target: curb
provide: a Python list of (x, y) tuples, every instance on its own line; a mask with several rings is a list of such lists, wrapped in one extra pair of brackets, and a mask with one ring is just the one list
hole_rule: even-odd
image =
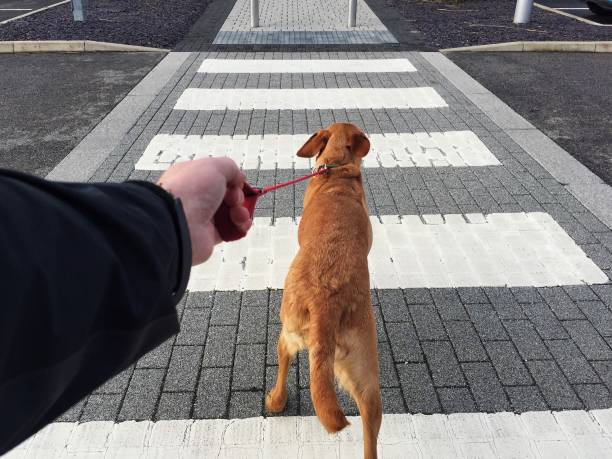
[(0, 54), (31, 53), (37, 53), (42, 52), (46, 53), (53, 52), (167, 52), (171, 50), (165, 49), (115, 43), (81, 40), (76, 41), (70, 40), (48, 40), (46, 41), (0, 41)]
[(590, 170), (484, 87), (442, 53), (429, 53), (421, 52), (423, 57), (508, 135), (528, 154), (543, 167), (575, 197), (607, 226), (612, 229), (612, 188)]
[(442, 49), (439, 51), (443, 53), (452, 52), (514, 52), (591, 52), (608, 53), (612, 52), (612, 41), (521, 41), (517, 42), (512, 42), (492, 44), (461, 47), (455, 48)]

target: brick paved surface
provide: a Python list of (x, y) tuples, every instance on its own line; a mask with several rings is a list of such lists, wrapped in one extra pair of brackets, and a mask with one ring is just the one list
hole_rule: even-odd
[(373, 12), (364, 0), (357, 0), (357, 14), (356, 27), (348, 27), (348, 2), (343, 0), (314, 0), (306, 1), (292, 0), (284, 2), (276, 2), (272, 0), (263, 0), (259, 2), (259, 27), (252, 29), (250, 25), (251, 15), (250, 0), (237, 0), (234, 6), (214, 40), (213, 44), (370, 44), (397, 43), (396, 39)]
[[(398, 288), (374, 288), (371, 293), (377, 321), (384, 413), (449, 413), (612, 408), (612, 286), (606, 278), (612, 278), (612, 231), (593, 215), (503, 131), (417, 53), (329, 52), (309, 53), (270, 53), (213, 52), (192, 53), (118, 146), (92, 177), (91, 181), (120, 181), (131, 178), (155, 180), (162, 171), (135, 170), (135, 165), (156, 135), (232, 136), (306, 135), (335, 121), (352, 121), (370, 134), (403, 134), (471, 131), (500, 164), (483, 166), (383, 167), (381, 163), (363, 169), (369, 211), (385, 225), (390, 216), (420, 217), (424, 223), (444, 215), (482, 214), (536, 212), (548, 214), (606, 277), (594, 284), (552, 282), (515, 287), (494, 286), (486, 282), (467, 288), (416, 288), (410, 283), (400, 283)], [(67, 421), (98, 420), (236, 418), (264, 415), (262, 398), (276, 376), (276, 342), (280, 328), (278, 314), (283, 290), (262, 288), (252, 289), (233, 288), (227, 291), (189, 291), (178, 306), (182, 332), (100, 388), (60, 418)], [(221, 110), (186, 111), (173, 108), (186, 89), (355, 88), (411, 88), (432, 87), (449, 106), (423, 109)], [(197, 72), (205, 59), (375, 59), (406, 57), (417, 70), (413, 72), (250, 74)], [(300, 217), (305, 183), (260, 199), (256, 215), (275, 219)], [(289, 403), (285, 414), (312, 415), (306, 354), (300, 354), (289, 374)], [(267, 185), (303, 174), (306, 170), (276, 163), (273, 167), (249, 166), (245, 172), (252, 184)], [(348, 414), (357, 414), (354, 404), (342, 393), (339, 399)]]

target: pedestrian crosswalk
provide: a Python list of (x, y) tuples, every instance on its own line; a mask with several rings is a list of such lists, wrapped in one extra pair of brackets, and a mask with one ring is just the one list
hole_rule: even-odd
[[(371, 287), (381, 289), (410, 288), (449, 288), (483, 286), (540, 287), (587, 283), (594, 284), (607, 282), (607, 277), (560, 226), (546, 213), (503, 213), (490, 214), (402, 216), (390, 215), (371, 217), (374, 239), (369, 258)], [(281, 289), (290, 264), (297, 251), (297, 222), (289, 218), (278, 218), (273, 222), (265, 218), (255, 218), (255, 224), (248, 237), (235, 243), (223, 245), (207, 263), (192, 269), (189, 291)]]
[[(242, 169), (259, 169), (270, 170), (281, 168), (309, 169), (314, 165), (312, 159), (296, 157), (295, 153), (309, 138), (311, 134), (283, 135), (237, 135), (231, 136), (158, 134), (152, 140), (135, 166), (136, 170), (165, 170), (173, 163), (205, 157), (228, 156), (238, 163)], [(501, 164), (481, 140), (471, 131), (438, 132), (370, 134), (371, 151), (363, 160), (363, 167), (440, 167), (491, 166)]]
[[(386, 215), (372, 218), (374, 242), (370, 255), (371, 287), (380, 289), (423, 288), (550, 286), (605, 283), (609, 279), (552, 217), (544, 212), (454, 214)], [(402, 88), (299, 88), (295, 89), (243, 88), (209, 88), (187, 87), (178, 98), (173, 110), (202, 111), (304, 110), (351, 109), (435, 109), (449, 106), (434, 87), (422, 86)], [(191, 291), (280, 289), (297, 248), (296, 221), (289, 218), (257, 218), (255, 227), (243, 241), (221, 246), (207, 263), (192, 270), (189, 287)], [(164, 170), (174, 163), (209, 156), (227, 156), (235, 160), (243, 170), (278, 170), (310, 169), (313, 165), (312, 160), (296, 157), (295, 153), (312, 133), (303, 132), (298, 134), (214, 135), (160, 133), (154, 136), (135, 165), (136, 170)], [(369, 133), (372, 149), (363, 162), (364, 168), (477, 168), (502, 164), (474, 131), (454, 130), (422, 132), (392, 132)], [(235, 59), (205, 58), (199, 66), (198, 73), (222, 74), (343, 73), (368, 73), (419, 72), (408, 59), (387, 57), (379, 59)]]
[(433, 87), (420, 87), (418, 88), (319, 88), (297, 89), (215, 89), (189, 88), (185, 90), (178, 100), (174, 108), (178, 110), (292, 110), (321, 109), (362, 109), (395, 108), (402, 109), (446, 107), (446, 103)]
[(415, 68), (407, 58), (397, 58), (395, 59), (312, 59), (308, 60), (290, 59), (205, 59), (197, 72), (203, 73), (240, 73), (244, 74), (281, 73), (350, 73), (383, 72), (387, 73), (400, 72), (416, 72)]

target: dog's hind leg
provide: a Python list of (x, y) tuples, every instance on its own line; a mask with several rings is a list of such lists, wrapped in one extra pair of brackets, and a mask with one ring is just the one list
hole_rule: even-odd
[(376, 338), (375, 331), (367, 330), (365, 334), (353, 335), (349, 353), (336, 361), (335, 368), (336, 375), (341, 385), (351, 396), (357, 404), (362, 419), (364, 443), (364, 459), (377, 459), (377, 439), (381, 424), (382, 416), (382, 406), (380, 392), (378, 358), (376, 348)]
[(284, 328), (280, 333), (277, 347), (278, 357), (278, 370), (276, 384), (274, 388), (269, 392), (266, 398), (266, 407), (268, 411), (275, 413), (283, 411), (287, 402), (288, 397), (286, 384), (289, 367), (294, 359), (296, 354), (299, 349), (295, 344), (288, 340)]

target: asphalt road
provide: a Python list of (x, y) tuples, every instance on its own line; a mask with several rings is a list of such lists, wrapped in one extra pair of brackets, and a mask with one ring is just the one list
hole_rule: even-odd
[(0, 137), (0, 167), (15, 169), (44, 176), (76, 146), (80, 141), (163, 57), (163, 53), (107, 53), (55, 54), (28, 54), (0, 55)]
[[(585, 0), (537, 0), (537, 3), (544, 5), (575, 16), (584, 18), (600, 24), (612, 24), (612, 16), (598, 15), (593, 13), (588, 7)], [(570, 17), (568, 20), (572, 20)]]
[(0, 0), (0, 21), (2, 21), (46, 7), (60, 2), (62, 0)]
[(446, 55), (483, 85), (605, 181), (612, 186), (612, 55), (591, 53), (451, 53)]

